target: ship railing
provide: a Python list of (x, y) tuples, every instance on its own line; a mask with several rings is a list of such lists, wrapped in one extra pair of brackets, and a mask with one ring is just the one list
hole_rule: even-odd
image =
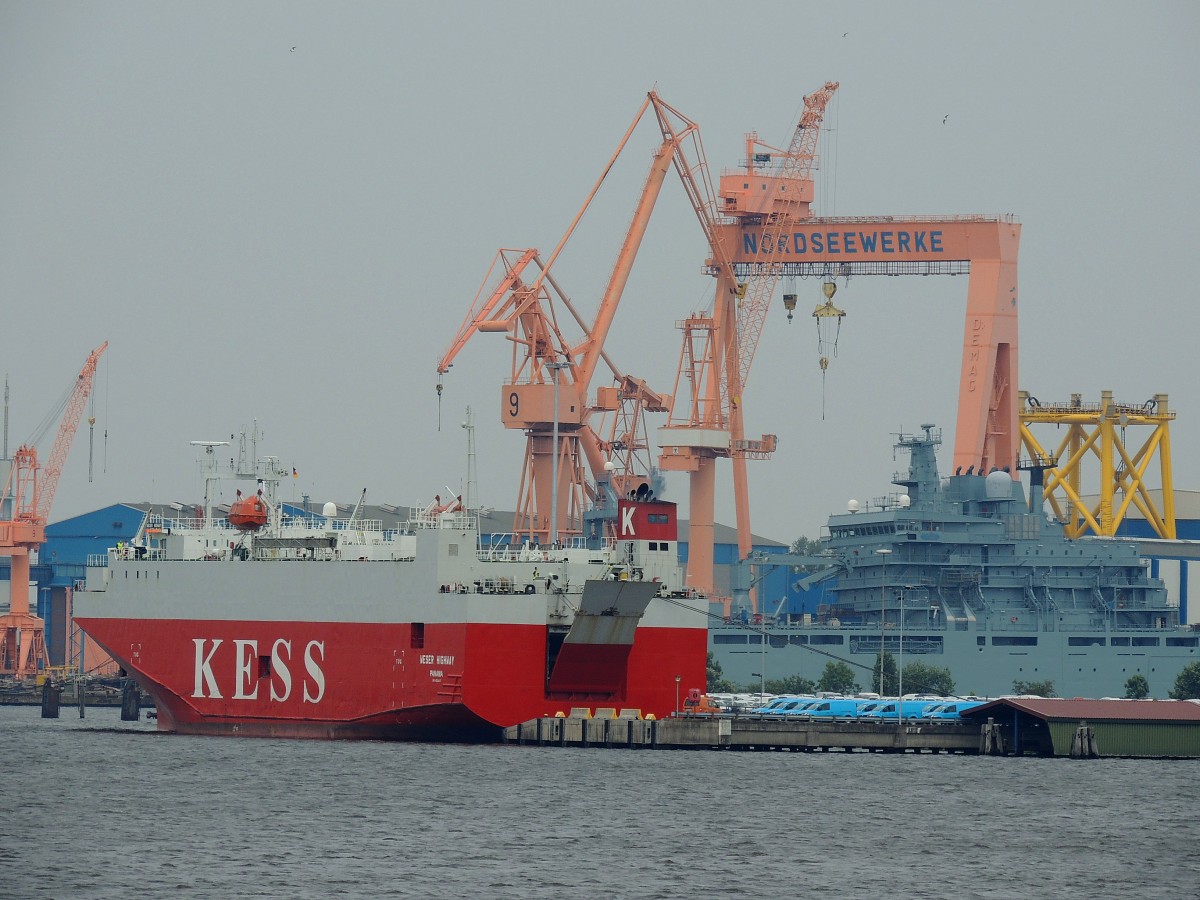
[[(807, 633), (830, 633), (861, 632), (878, 634), (880, 630), (879, 621), (865, 622), (844, 622), (835, 618), (823, 621), (815, 620), (806, 626), (802, 621), (785, 621), (784, 617), (766, 617), (766, 622), (756, 616), (748, 616), (744, 623), (737, 614), (722, 617), (724, 623), (735, 627), (744, 628), (753, 633), (761, 633), (764, 628), (775, 630), (792, 631)], [(945, 630), (944, 626), (930, 625), (931, 630)], [(694, 591), (685, 589), (689, 596), (701, 596)], [(887, 627), (890, 631), (895, 628), (895, 623), (889, 623)], [(919, 627), (923, 630), (927, 627), (923, 624), (915, 627)], [(875, 610), (876, 617), (879, 610)]]
[(1004, 613), (1000, 613), (983, 622), (979, 623), (978, 631), (982, 631), (1006, 633), (1014, 632), (1019, 633), (1026, 633), (1039, 631), (1039, 623), (1044, 617), (1036, 614), (1032, 615), (1022, 615), (1018, 610), (1015, 615), (1009, 615), (1006, 619)]
[(105, 554), (88, 554), (88, 566), (99, 567), (106, 567), (115, 559), (149, 561), (165, 559), (163, 548), (140, 545), (122, 542), (119, 546), (108, 548)]
[(442, 529), (478, 531), (478, 519), (476, 513), (461, 510), (443, 511), (428, 508), (410, 507), (406, 527), (411, 529), (430, 530)]
[(532, 544), (527, 540), (514, 546), (512, 533), (491, 535), (491, 543), (483, 544), (482, 536), (475, 552), (479, 561), (509, 562), (556, 562), (568, 559), (573, 562), (585, 562), (592, 561), (607, 562), (616, 549), (615, 541), (603, 539), (599, 548), (588, 548), (581, 538), (566, 542), (558, 542), (557, 546)]
[(514, 543), (514, 536), (511, 532), (491, 535), (489, 543), (485, 545), (481, 535), (476, 552), (479, 561), (502, 562), (543, 562), (549, 560), (548, 553), (541, 548), (526, 541), (518, 545)]
[(326, 521), (323, 529), (331, 531), (374, 532), (380, 532), (384, 530), (382, 520), (368, 519), (359, 520), (343, 519), (331, 519)]
[[(179, 532), (190, 532), (204, 530), (206, 526), (203, 518), (191, 517), (168, 517), (154, 516), (147, 522), (146, 531), (163, 535)], [(222, 529), (233, 529), (226, 518), (214, 515), (208, 527)]]
[(895, 655), (902, 645), (903, 653), (921, 655), (942, 653), (945, 647), (940, 637), (936, 640), (906, 636), (900, 642), (898, 634), (889, 633), (885, 640), (877, 633), (873, 634), (855, 635), (850, 638), (849, 647), (851, 653), (878, 653), (882, 644), (884, 651)]

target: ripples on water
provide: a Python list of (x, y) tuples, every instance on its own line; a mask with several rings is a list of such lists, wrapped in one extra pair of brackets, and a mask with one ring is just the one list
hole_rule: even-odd
[(158, 896), (590, 897), (604, 895), (675, 897), (1176, 897), (1196, 895), (1196, 828), (1192, 794), (1200, 762), (1008, 759), (925, 755), (752, 753), (339, 743), (157, 735), (147, 723), (121, 724), (116, 709), (91, 709), (83, 722), (65, 705), (60, 720), (41, 720), (36, 708), (0, 707), (0, 750), (5, 766), (0, 824), (0, 897), (115, 898)]

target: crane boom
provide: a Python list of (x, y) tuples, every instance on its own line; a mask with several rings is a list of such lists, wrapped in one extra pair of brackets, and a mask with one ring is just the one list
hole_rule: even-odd
[(91, 391), (98, 362), (108, 345), (106, 340), (102, 345), (92, 351), (79, 374), (59, 424), (59, 428), (46, 465), (40, 491), (34, 506), (34, 517), (39, 524), (46, 525), (63, 468)]
[(45, 528), (61, 474), (84, 408), (91, 391), (98, 360), (108, 346), (107, 341), (89, 355), (70, 393), (46, 467), (45, 476), (39, 480), (39, 466), (36, 447), (23, 444), (14, 455), (12, 470), (0, 498), (0, 509), (4, 509), (6, 500), (11, 499), (12, 519), (0, 522), (0, 555), (10, 556), (10, 612), (0, 618), (0, 673), (20, 679), (35, 673), (47, 660), (44, 636), (44, 621), (29, 612), (30, 556), (45, 541)]
[[(438, 374), (444, 374), (472, 334), (479, 332), (505, 333), (513, 348), (512, 374), (502, 389), (501, 420), (505, 427), (523, 430), (528, 440), (513, 532), (542, 540), (557, 538), (557, 522), (568, 523), (563, 532), (569, 536), (580, 534), (582, 498), (593, 489), (584, 481), (584, 461), (598, 484), (602, 479), (623, 494), (626, 486), (647, 481), (632, 465), (649, 447), (642, 436), (644, 412), (664, 411), (670, 401), (616, 368), (603, 349), (668, 172), (679, 165), (680, 144), (696, 133), (695, 124), (679, 115), (682, 125), (662, 128), (662, 139), (654, 154), (636, 206), (594, 316), (585, 321), (555, 281), (551, 269), (651, 104), (663, 126), (665, 105), (650, 91), (584, 203), (544, 265), (533, 250), (515, 263), (504, 257), (505, 271), (491, 289), (495, 263), (451, 346), (438, 362)], [(566, 308), (580, 328), (581, 338), (569, 343), (558, 323), (556, 303)], [(590, 386), (602, 362), (612, 371), (616, 386), (599, 388), (595, 404), (589, 402)], [(602, 420), (611, 418), (611, 429), (601, 438)]]
[[(762, 210), (764, 228), (778, 235), (786, 234), (794, 220), (813, 216), (809, 206), (814, 193), (811, 178), (816, 159), (816, 148), (825, 109), (839, 86), (839, 82), (827, 82), (823, 87), (803, 98), (804, 109), (791, 141), (771, 179), (775, 187), (772, 208)], [(768, 249), (767, 242), (760, 244), (756, 269), (761, 274), (750, 279), (738, 310), (738, 357), (739, 387), (744, 390), (757, 348), (772, 296), (782, 274), (781, 265)], [(750, 175), (754, 174), (756, 160), (761, 156), (753, 151), (757, 142), (752, 135), (747, 138), (747, 168)]]

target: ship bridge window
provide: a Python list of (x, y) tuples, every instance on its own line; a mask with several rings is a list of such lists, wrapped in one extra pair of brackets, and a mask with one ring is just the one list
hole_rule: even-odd
[(1105, 646), (1106, 641), (1104, 637), (1092, 636), (1083, 636), (1079, 637), (1068, 637), (1068, 646), (1076, 647), (1093, 646)]
[(1134, 637), (1132, 640), (1132, 645), (1136, 647), (1155, 647), (1159, 646), (1159, 639), (1156, 637)]
[(817, 634), (810, 637), (810, 643), (814, 645), (840, 645), (844, 644), (844, 635), (823, 635)]
[(1111, 646), (1123, 646), (1127, 647), (1130, 646), (1130, 637), (1111, 637)]
[(748, 636), (744, 634), (716, 634), (712, 636), (714, 644), (741, 644), (743, 645), (747, 643)]
[(1200, 640), (1196, 637), (1166, 637), (1166, 647), (1197, 647)]

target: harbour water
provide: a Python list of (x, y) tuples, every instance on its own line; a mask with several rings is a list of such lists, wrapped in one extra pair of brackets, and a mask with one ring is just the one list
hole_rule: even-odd
[(85, 720), (66, 705), (59, 720), (43, 720), (35, 707), (0, 707), (0, 756), (5, 762), (0, 827), (0, 897), (125, 898), (137, 896), (662, 897), (1142, 897), (1192, 896), (1200, 873), (1193, 792), (1200, 765), (1197, 761), (1019, 759), (921, 755), (694, 752), (309, 742), (159, 735), (148, 722), (121, 723), (117, 709), (88, 709)]

